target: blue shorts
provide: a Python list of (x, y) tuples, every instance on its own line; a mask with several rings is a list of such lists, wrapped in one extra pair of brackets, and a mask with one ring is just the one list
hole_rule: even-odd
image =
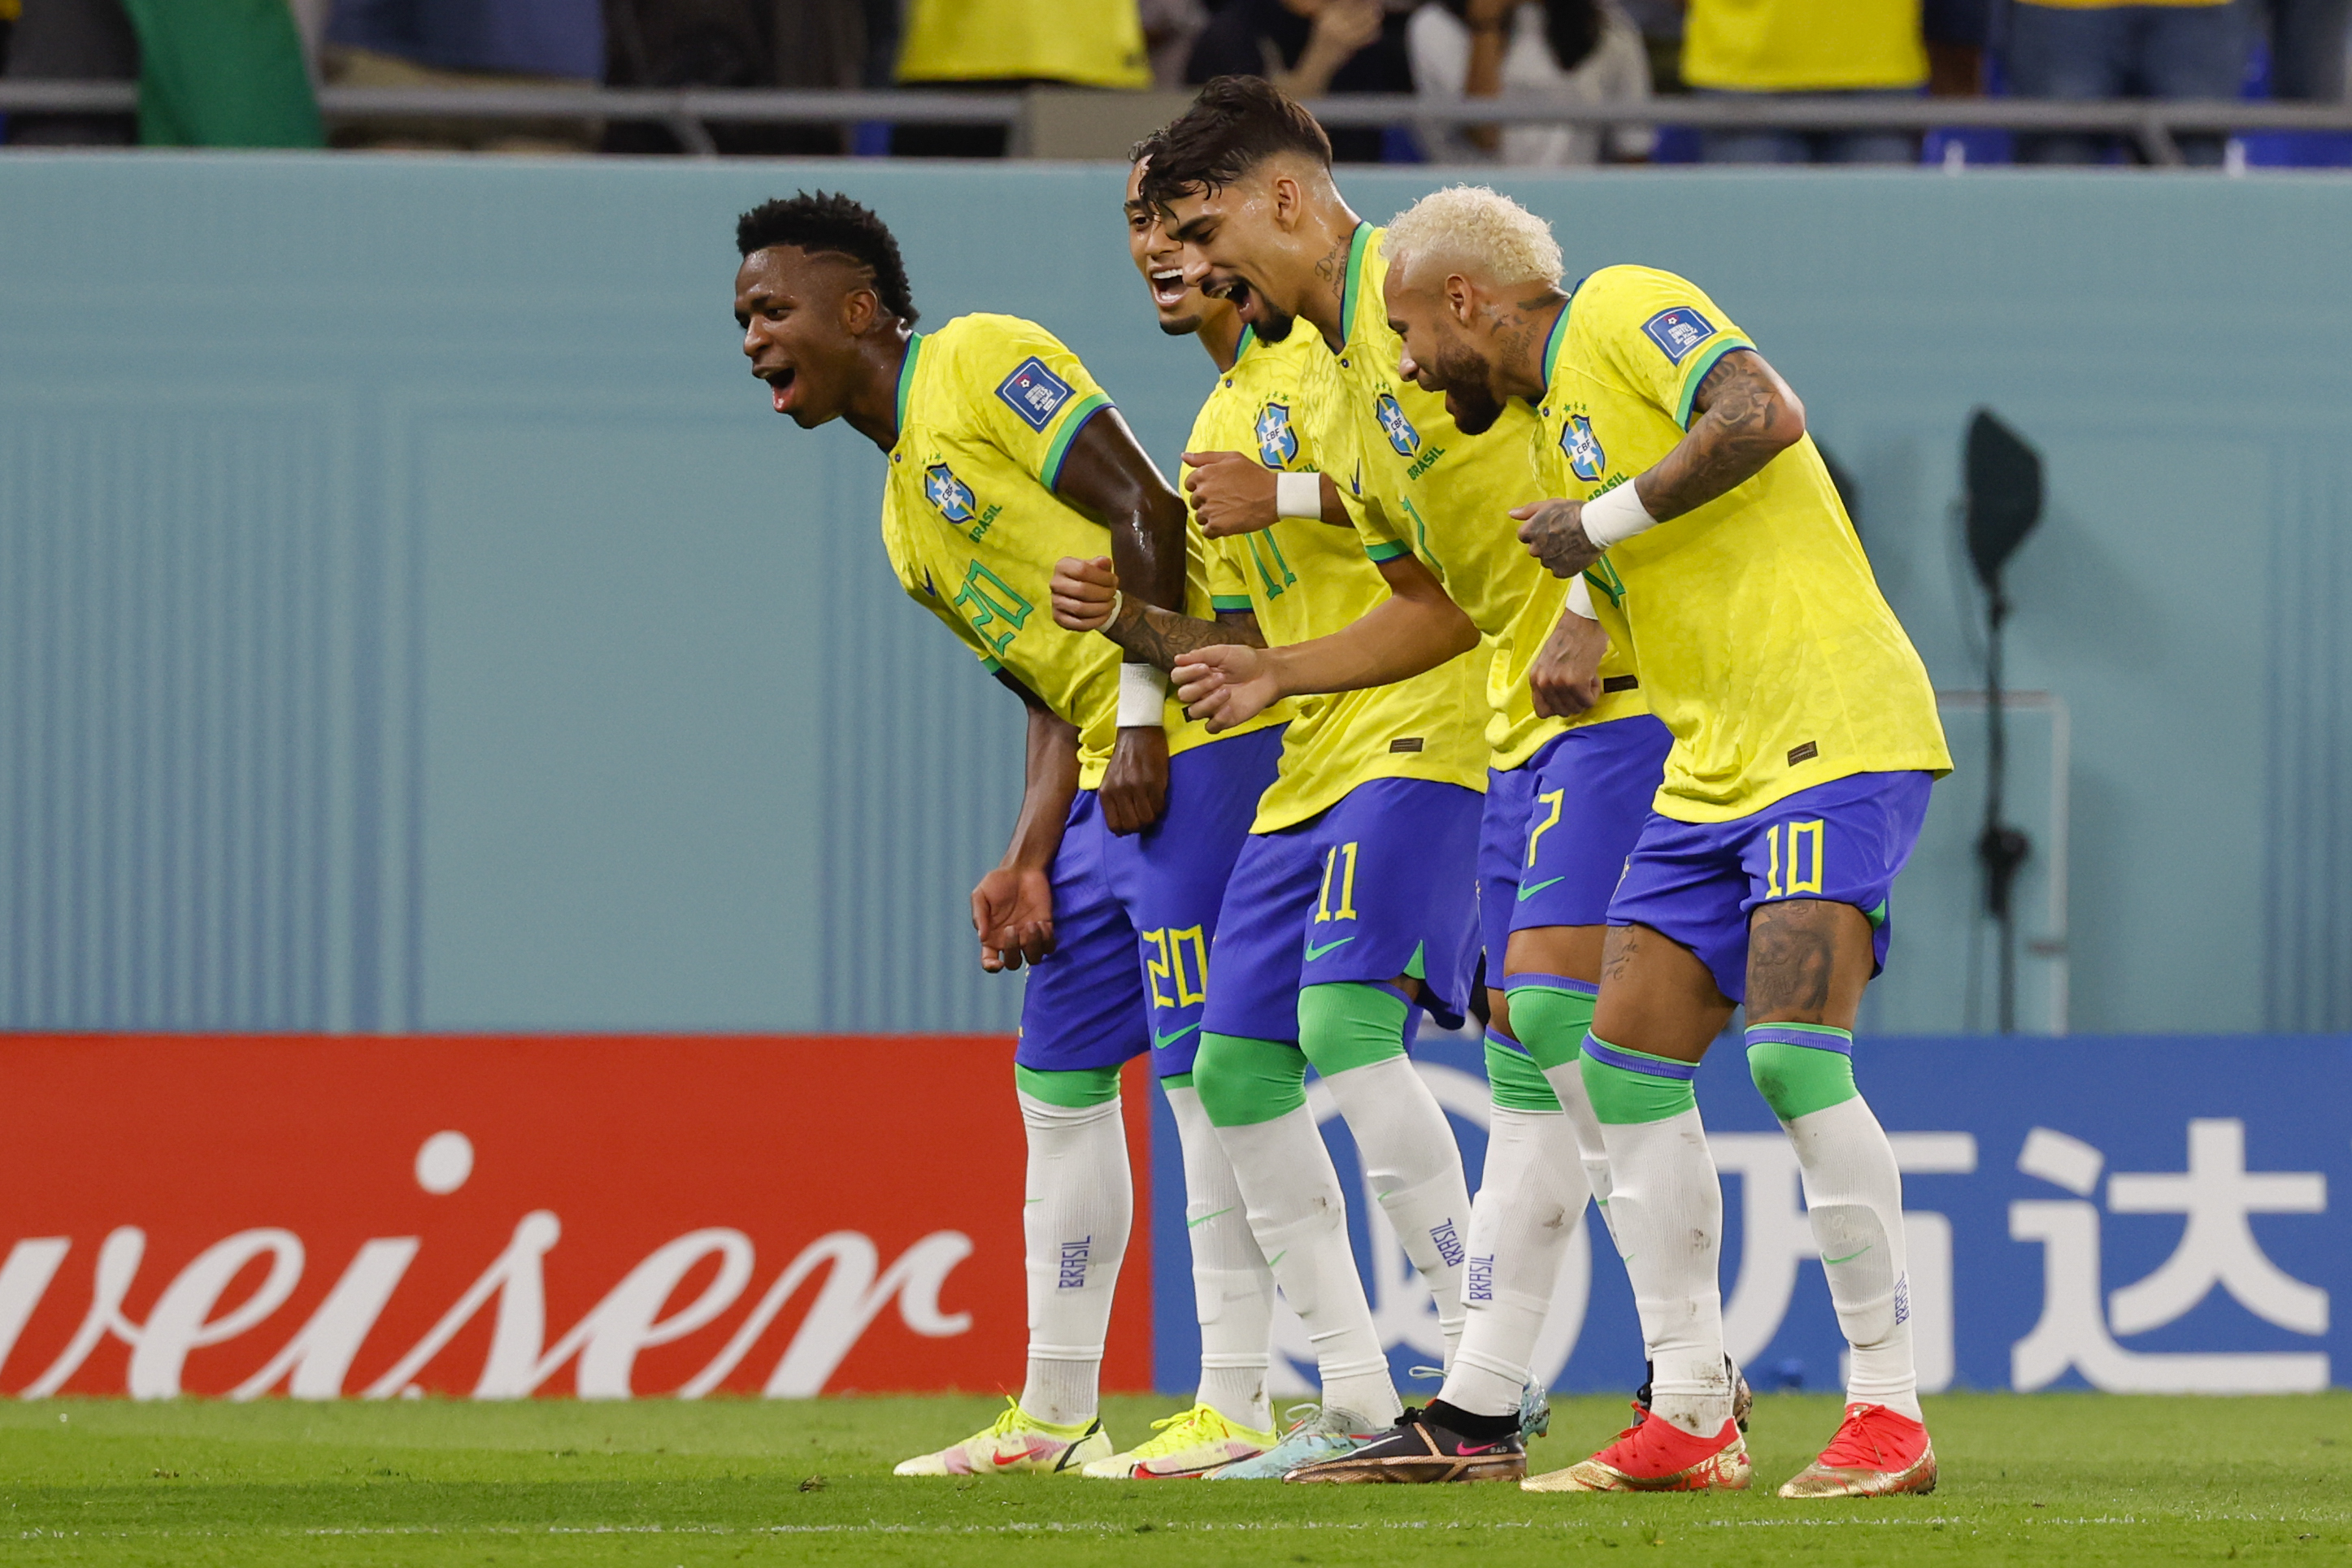
[(1500, 989), (1508, 935), (1525, 928), (1602, 925), (1627, 860), (1649, 817), (1673, 738), (1664, 724), (1652, 716), (1642, 715), (1570, 729), (1555, 737), (1517, 769), (1491, 773), (1479, 854), (1480, 911), (1489, 986)]
[(1912, 852), (1926, 815), (1932, 780), (1925, 771), (1861, 773), (1800, 791), (1750, 816), (1717, 823), (1689, 823), (1654, 814), (1642, 832), (1608, 914), (1610, 925), (1650, 926), (1695, 953), (1706, 965), (1723, 996), (1744, 1002), (1749, 915), (1762, 903), (1800, 898), (1851, 904), (1867, 915), (1874, 928), (1874, 976), (1884, 968), (1891, 930), (1888, 902), (1892, 885)]
[(1276, 726), (1193, 747), (1171, 758), (1166, 805), (1159, 821), (1139, 834), (1115, 836), (1105, 825), (1096, 791), (1081, 791), (1071, 807), (1051, 873), (1056, 950), (1032, 968), (1024, 994), (1015, 1064), (1036, 1071), (1074, 1071), (1114, 1067), (1150, 1051), (1156, 1077), (1191, 1072), (1205, 994), (1206, 968), (1226, 883), (1263, 794), (1277, 772), (1283, 731)]
[(1447, 1029), (1460, 1027), (1474, 968), (1477, 931), (1474, 875), (1481, 797), (1465, 787), (1421, 779), (1384, 779), (1365, 782), (1317, 817), (1286, 829), (1251, 836), (1234, 865), (1215, 952), (1215, 975), (1204, 1026), (1209, 1032), (1285, 1042), (1298, 1039), (1297, 996), (1306, 986), (1344, 982), (1385, 983), (1413, 971), (1423, 979), (1422, 1004)]

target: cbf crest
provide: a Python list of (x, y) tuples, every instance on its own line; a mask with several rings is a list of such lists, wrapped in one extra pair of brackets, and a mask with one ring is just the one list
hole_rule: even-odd
[(1421, 438), (1392, 394), (1382, 392), (1376, 402), (1376, 418), (1394, 450), (1402, 456), (1412, 456), (1421, 444)]
[(923, 476), (926, 498), (951, 523), (961, 525), (975, 517), (976, 498), (971, 489), (956, 476), (945, 463), (938, 463), (927, 467)]
[(1589, 483), (1597, 482), (1605, 472), (1606, 459), (1604, 450), (1594, 434), (1589, 419), (1581, 414), (1570, 414), (1560, 434), (1560, 446), (1577, 477)]
[(1255, 423), (1255, 433), (1262, 462), (1266, 467), (1278, 470), (1286, 468), (1297, 455), (1299, 447), (1297, 434), (1290, 423), (1290, 409), (1285, 404), (1269, 401), (1263, 408)]

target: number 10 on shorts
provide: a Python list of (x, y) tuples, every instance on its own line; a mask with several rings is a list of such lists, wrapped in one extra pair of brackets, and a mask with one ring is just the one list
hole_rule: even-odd
[[(1805, 893), (1820, 894), (1823, 888), (1822, 862), (1825, 821), (1818, 820), (1771, 824), (1766, 833), (1769, 853), (1768, 899), (1776, 899)], [(1785, 866), (1786, 886), (1782, 883)]]

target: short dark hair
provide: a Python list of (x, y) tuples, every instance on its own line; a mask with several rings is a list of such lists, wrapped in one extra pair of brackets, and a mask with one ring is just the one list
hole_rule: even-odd
[(735, 235), (740, 256), (747, 257), (761, 248), (789, 246), (809, 252), (841, 256), (864, 267), (872, 274), (874, 288), (884, 309), (911, 327), (918, 319), (899, 247), (890, 230), (872, 210), (841, 193), (799, 192), (793, 198), (773, 198), (738, 217)]
[(1194, 189), (1216, 191), (1235, 183), (1269, 158), (1285, 152), (1304, 155), (1328, 169), (1332, 160), (1331, 142), (1323, 129), (1297, 101), (1263, 78), (1232, 75), (1215, 78), (1204, 86), (1188, 110), (1146, 141), (1152, 157), (1140, 186), (1143, 199), (1159, 207)]

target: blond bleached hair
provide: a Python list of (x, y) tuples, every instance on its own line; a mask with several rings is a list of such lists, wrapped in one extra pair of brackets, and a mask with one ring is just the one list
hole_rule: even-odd
[(1563, 255), (1548, 224), (1510, 198), (1485, 186), (1454, 185), (1429, 193), (1393, 219), (1386, 230), (1384, 246), (1391, 268), (1403, 268), (1415, 260), (1441, 263), (1465, 273), (1477, 273), (1500, 287), (1536, 283), (1557, 288), (1564, 272)]

